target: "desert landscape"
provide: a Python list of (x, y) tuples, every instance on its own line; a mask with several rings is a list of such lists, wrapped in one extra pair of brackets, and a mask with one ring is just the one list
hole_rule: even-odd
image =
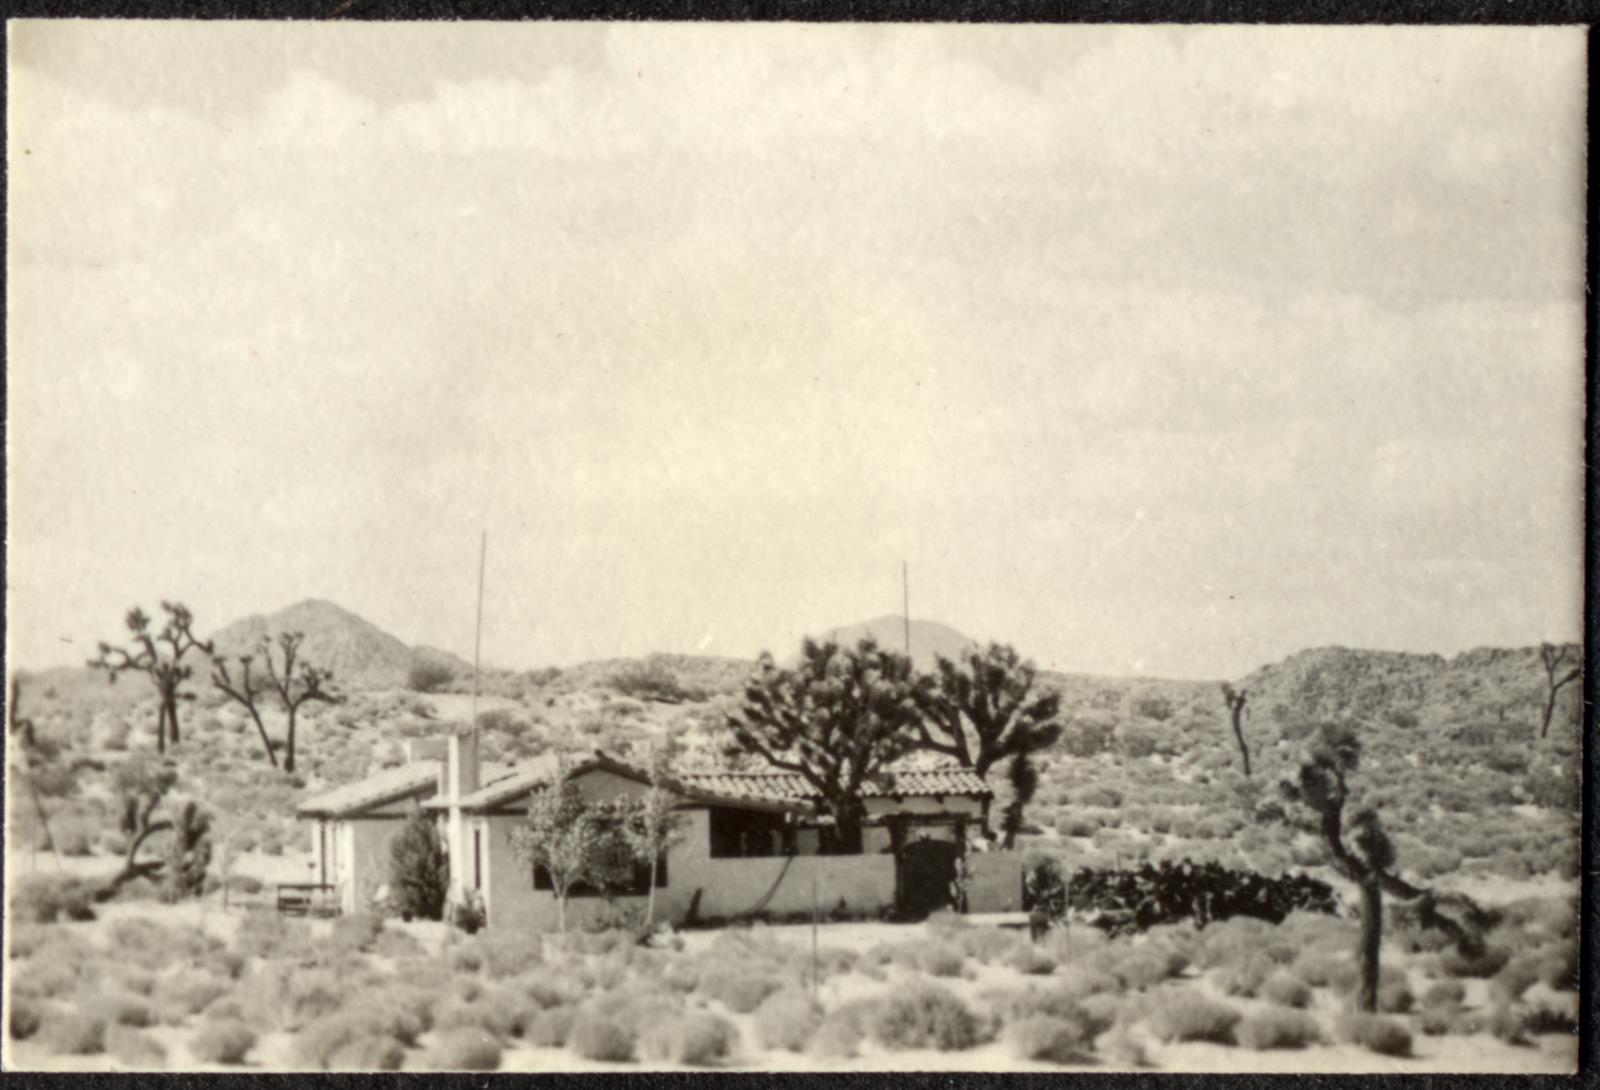
[[(292, 817), (299, 798), (400, 762), (402, 741), (447, 729), (467, 716), (471, 668), (440, 653), (413, 649), (332, 603), (313, 601), (223, 628), (212, 637), (219, 654), (275, 630), (305, 632), (302, 654), (353, 681), (341, 702), (316, 706), (301, 724), (297, 770), (271, 769), (249, 719), (212, 687), (182, 705), (182, 744), (168, 750), (176, 781), (160, 806), (173, 813), (192, 800), (209, 819), (210, 863), (194, 896), (176, 896), (146, 878), (100, 893), (126, 860), (118, 768), (152, 756), (157, 704), (136, 677), (113, 684), (83, 668), (23, 675), (16, 703), (35, 731), (28, 767), (12, 767), (9, 822), (8, 1013), (12, 1062), (39, 1069), (369, 1069), (568, 1070), (680, 1065), (772, 1069), (1102, 1069), (1408, 1071), (1571, 1070), (1577, 1015), (1578, 699), (1570, 684), (1558, 692), (1548, 736), (1539, 735), (1549, 688), (1538, 649), (1479, 649), (1455, 658), (1313, 649), (1233, 682), (1250, 695), (1243, 729), (1255, 766), (1246, 780), (1220, 684), (1042, 674), (1041, 684), (1061, 695), (1062, 738), (1035, 758), (1040, 774), (1018, 841), (1034, 869), (1063, 875), (1066, 899), (1043, 938), (946, 911), (923, 921), (825, 921), (813, 962), (809, 925), (755, 918), (712, 929), (657, 933), (643, 946), (628, 928), (553, 934), (464, 933), (441, 923), (360, 913), (331, 920), (286, 919), (273, 904), (275, 885), (308, 880), (308, 831)], [(484, 674), (478, 720), (487, 753), (506, 760), (593, 747), (628, 755), (667, 735), (708, 764), (753, 664), (683, 655)], [(1483, 949), (1469, 958), (1401, 901), (1387, 909), (1377, 1016), (1356, 1012), (1358, 898), (1313, 833), (1263, 819), (1255, 786), (1287, 780), (1319, 726), (1352, 724), (1363, 743), (1357, 797), (1382, 815), (1406, 880), (1468, 896), (1486, 912)], [(1179, 905), (1143, 921), (1105, 878), (1185, 862), (1271, 878), (1296, 874), (1328, 884), (1331, 905), (1291, 911), (1277, 923), (1244, 915), (1206, 921)], [(963, 655), (976, 644), (942, 625), (918, 621), (911, 646), (919, 663)], [(826, 634), (894, 640), (898, 617)], [(268, 712), (267, 738), (281, 752), (285, 717)]]

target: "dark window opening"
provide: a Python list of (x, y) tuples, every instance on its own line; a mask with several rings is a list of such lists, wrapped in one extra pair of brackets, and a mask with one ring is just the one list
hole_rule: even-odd
[(710, 812), (710, 857), (715, 858), (746, 858), (790, 855), (796, 852), (795, 827), (787, 823), (783, 814), (745, 810), (712, 808)]
[(834, 826), (818, 826), (818, 836), (819, 840), (818, 855), (858, 855), (863, 853), (862, 829), (858, 824), (849, 836), (841, 836)]

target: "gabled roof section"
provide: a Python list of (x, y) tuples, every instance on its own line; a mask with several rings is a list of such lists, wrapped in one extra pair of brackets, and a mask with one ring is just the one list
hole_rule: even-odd
[(383, 771), (355, 782), (347, 784), (302, 801), (296, 808), (296, 816), (312, 818), (335, 818), (348, 816), (373, 808), (412, 797), (421, 797), (437, 790), (442, 767), (439, 761), (419, 761)]

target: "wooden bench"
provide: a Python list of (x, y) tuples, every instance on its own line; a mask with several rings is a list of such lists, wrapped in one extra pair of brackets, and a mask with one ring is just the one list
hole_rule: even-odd
[(278, 884), (277, 889), (277, 910), (280, 914), (292, 916), (335, 915), (338, 907), (332, 901), (333, 886), (328, 884), (301, 883), (297, 884)]

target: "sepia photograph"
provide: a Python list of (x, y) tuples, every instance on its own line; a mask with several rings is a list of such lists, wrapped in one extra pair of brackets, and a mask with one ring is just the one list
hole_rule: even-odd
[(1586, 29), (1570, 27), (605, 23), (287, 23), (20, 19), (7, 23), (4, 1069), (61, 1072), (820, 1072), (1569, 1073), (1578, 1066), (1584, 641)]

